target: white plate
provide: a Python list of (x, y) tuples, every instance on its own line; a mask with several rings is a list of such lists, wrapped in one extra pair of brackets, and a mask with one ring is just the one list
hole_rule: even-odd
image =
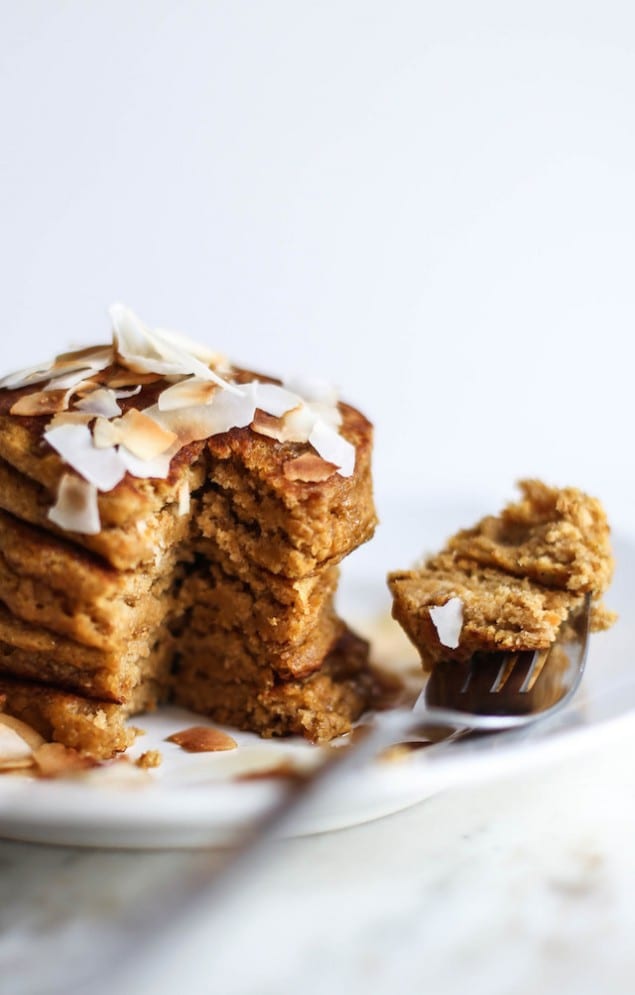
[[(146, 777), (123, 783), (103, 775), (97, 782), (39, 781), (17, 776), (0, 776), (0, 836), (56, 844), (116, 847), (195, 847), (231, 843), (284, 790), (280, 780), (235, 781), (235, 774), (274, 766), (289, 756), (295, 764), (309, 766), (320, 757), (316, 748), (296, 739), (264, 741), (250, 734), (234, 733), (240, 749), (218, 754), (189, 754), (164, 741), (167, 735), (202, 720), (188, 713), (168, 708), (135, 721), (146, 730), (131, 753), (159, 747), (165, 759), (161, 767)], [(621, 614), (613, 631), (593, 637), (584, 685), (574, 705), (561, 717), (528, 730), (417, 753), (404, 763), (375, 764), (347, 778), (321, 798), (293, 829), (298, 834), (327, 831), (365, 822), (408, 807), (449, 786), (490, 777), (541, 762), (550, 762), (618, 731), (635, 707), (635, 673), (632, 649), (635, 644), (635, 614), (631, 609), (635, 586), (635, 544), (626, 538), (616, 542), (617, 570), (607, 603)], [(454, 506), (430, 507), (423, 505), (387, 508), (376, 539), (347, 562), (340, 598), (340, 609), (347, 619), (374, 637), (378, 657), (412, 664), (412, 656), (394, 623), (388, 623), (389, 599), (383, 578), (389, 569), (407, 566), (420, 552), (437, 547), (450, 531), (475, 519), (483, 509)]]

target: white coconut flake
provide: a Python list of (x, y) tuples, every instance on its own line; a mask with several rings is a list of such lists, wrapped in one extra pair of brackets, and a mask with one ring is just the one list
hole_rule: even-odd
[(180, 517), (186, 515), (190, 512), (191, 502), (190, 487), (188, 481), (183, 481), (178, 490), (178, 513)]
[(44, 389), (50, 390), (76, 388), (80, 388), (84, 382), (89, 382), (92, 374), (97, 371), (89, 368), (81, 368), (81, 369), (59, 375), (49, 380)]
[(440, 643), (450, 649), (456, 649), (459, 645), (461, 632), (463, 624), (463, 616), (464, 608), (462, 599), (456, 596), (449, 599), (444, 605), (429, 608), (430, 617), (436, 629)]
[(220, 367), (224, 367), (228, 365), (228, 360), (226, 356), (213, 350), (201, 343), (197, 342), (180, 332), (164, 328), (156, 328), (153, 333), (162, 341), (166, 342), (176, 347), (180, 350), (190, 353), (196, 358), (209, 366)]
[[(96, 448), (101, 449), (109, 448), (118, 445), (121, 441), (121, 431), (116, 423), (102, 417), (98, 417), (95, 421), (92, 430), (93, 443)], [(86, 416), (89, 420), (94, 416)]]
[(308, 440), (327, 463), (331, 463), (338, 467), (341, 476), (348, 477), (354, 473), (356, 453), (355, 447), (338, 433), (335, 428), (318, 418), (311, 432)]
[(100, 532), (101, 526), (98, 505), (97, 489), (93, 484), (73, 474), (64, 474), (59, 484), (56, 504), (49, 509), (48, 517), (52, 522), (64, 530), (87, 535), (95, 535)]
[(118, 417), (121, 413), (121, 409), (117, 402), (115, 392), (106, 387), (100, 387), (90, 393), (85, 397), (75, 403), (75, 408), (84, 412), (96, 415), (108, 419)]
[(311, 403), (315, 402), (333, 407), (337, 405), (338, 397), (338, 393), (335, 387), (326, 381), (319, 378), (300, 376), (296, 375), (284, 381), (284, 385), (289, 391), (294, 392), (301, 396), (304, 400)]
[(21, 761), (28, 761), (32, 755), (32, 749), (24, 739), (20, 736), (16, 730), (4, 724), (0, 724), (0, 767), (10, 767), (13, 763)]
[(51, 377), (52, 362), (49, 362), (23, 369), (7, 375), (0, 379), (0, 388), (13, 389), (41, 382)]
[(142, 388), (142, 384), (140, 384), (131, 389), (120, 389), (110, 388), (114, 395), (117, 400), (126, 399), (130, 398), (137, 395), (141, 392)]
[(277, 384), (254, 381), (252, 385), (255, 395), (256, 407), (268, 414), (279, 418), (303, 403), (303, 398), (296, 393), (292, 392)]
[(97, 448), (94, 444), (89, 428), (85, 425), (66, 424), (44, 432), (44, 438), (69, 465), (87, 481), (94, 485), (101, 491), (111, 491), (125, 476), (126, 466), (115, 448)]
[(247, 427), (253, 420), (256, 408), (253, 384), (247, 384), (244, 389), (244, 394), (239, 396), (223, 391), (217, 391), (212, 401), (208, 404), (162, 411), (155, 405), (144, 410), (144, 414), (151, 418), (164, 428), (175, 433), (182, 446), (194, 441), (200, 441), (217, 434), (226, 432), (234, 428)]
[[(55, 360), (42, 363), (6, 376), (0, 380), (0, 388), (13, 389), (24, 386), (33, 385), (52, 378), (64, 380), (82, 373), (81, 379), (89, 372), (98, 372), (110, 365), (113, 360), (112, 348), (109, 346), (85, 348), (84, 349), (58, 356)], [(62, 382), (56, 385), (53, 389), (69, 387), (75, 384)]]
[(341, 413), (338, 406), (319, 402), (311, 402), (307, 406), (316, 419), (319, 419), (334, 428), (338, 430), (343, 421)]
[[(195, 375), (202, 379), (216, 383), (229, 392), (240, 394), (242, 390), (221, 377), (187, 347), (190, 341), (171, 332), (166, 334), (160, 330), (152, 330), (145, 325), (133, 311), (122, 304), (113, 304), (109, 310), (113, 328), (113, 341), (117, 355), (123, 365), (136, 372), (145, 373), (160, 373), (166, 375)], [(196, 347), (197, 352), (206, 351), (203, 347)], [(184, 346), (178, 342), (186, 342)]]
[(178, 451), (179, 447), (177, 444), (166, 452), (150, 460), (142, 460), (121, 444), (118, 450), (118, 455), (126, 470), (133, 476), (139, 478), (154, 478), (165, 479), (169, 476), (171, 460)]

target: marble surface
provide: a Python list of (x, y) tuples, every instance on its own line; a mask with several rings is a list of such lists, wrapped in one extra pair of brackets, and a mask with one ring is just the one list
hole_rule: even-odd
[(174, 920), (167, 931), (149, 939), (143, 935), (144, 909), (160, 903), (184, 874), (210, 874), (225, 859), (223, 853), (85, 851), (0, 842), (0, 992), (4, 995), (151, 991), (159, 995), (177, 992), (235, 995), (338, 992), (359, 995), (377, 992), (489, 995), (632, 993), (635, 962), (633, 947), (635, 863), (632, 828), (635, 823), (635, 719), (615, 737), (562, 762), (491, 783), (447, 792), (399, 814), (352, 830), (276, 844), (262, 869), (224, 899)]

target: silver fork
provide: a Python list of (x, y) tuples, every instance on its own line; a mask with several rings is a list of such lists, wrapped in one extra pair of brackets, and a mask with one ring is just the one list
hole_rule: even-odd
[[(375, 715), (366, 735), (347, 746), (331, 749), (328, 759), (309, 775), (291, 782), (281, 801), (247, 834), (222, 865), (183, 880), (158, 902), (138, 909), (125, 925), (135, 938), (135, 947), (117, 953), (115, 975), (123, 976), (155, 947), (159, 948), (170, 934), (186, 935), (188, 929), (203, 921), (210, 937), (223, 924), (230, 906), (238, 907), (242, 886), (253, 887), (273, 840), (281, 835), (330, 785), (389, 746), (434, 730), (439, 740), (425, 750), (426, 755), (457, 749), (456, 740), (473, 734), (494, 733), (525, 727), (555, 715), (571, 701), (582, 680), (587, 652), (590, 617), (590, 596), (586, 596), (580, 613), (566, 624), (566, 638), (560, 638), (549, 651), (478, 655), (465, 665), (455, 662), (438, 665), (414, 707), (395, 709)], [(113, 976), (111, 965), (107, 990), (112, 992)], [(94, 995), (101, 995), (98, 984)]]
[(317, 793), (333, 779), (362, 764), (388, 747), (410, 737), (421, 738), (422, 734), (435, 741), (431, 749), (437, 751), (472, 733), (496, 733), (526, 727), (554, 716), (568, 705), (579, 688), (584, 672), (588, 648), (592, 596), (587, 594), (579, 611), (563, 623), (557, 641), (547, 650), (476, 654), (467, 662), (448, 661), (437, 665), (413, 707), (394, 709), (375, 715), (365, 734), (350, 745), (332, 751), (333, 755), (312, 773), (292, 786), (277, 808), (268, 814), (243, 847), (250, 849), (269, 836), (278, 835), (291, 819), (298, 816), (305, 802), (313, 801)]

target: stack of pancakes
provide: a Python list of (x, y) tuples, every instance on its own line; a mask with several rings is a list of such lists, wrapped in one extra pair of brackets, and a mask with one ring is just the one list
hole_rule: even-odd
[[(117, 426), (128, 413), (156, 411), (161, 392), (174, 385), (175, 377), (139, 370), (116, 351), (60, 399), (53, 371), (44, 390), (40, 373), (0, 389), (0, 694), (7, 712), (23, 719), (47, 737), (101, 758), (126, 748), (133, 736), (124, 719), (168, 699), (225, 723), (271, 736), (296, 732), (318, 742), (343, 733), (368, 705), (373, 689), (366, 644), (349, 631), (335, 613), (333, 602), (341, 559), (372, 535), (375, 523), (370, 474), (371, 425), (356, 409), (338, 403), (340, 438), (354, 448), (354, 468), (344, 476), (306, 441), (284, 439), (278, 414), (256, 413), (268, 430), (258, 431), (258, 420), (201, 438), (201, 431), (182, 434), (168, 455), (164, 476), (128, 472), (109, 490), (96, 488), (82, 476), (84, 455), (62, 457), (48, 432), (53, 418), (59, 426), (84, 425), (93, 433), (100, 416), (79, 409), (78, 399), (125, 384), (117, 397), (120, 416), (110, 422)], [(232, 368), (231, 384), (274, 383), (269, 379)], [(65, 516), (79, 525), (75, 532), (53, 510), (63, 502)], [(84, 525), (86, 510), (98, 516), (98, 527)], [(91, 441), (89, 459), (101, 459), (102, 448)]]

